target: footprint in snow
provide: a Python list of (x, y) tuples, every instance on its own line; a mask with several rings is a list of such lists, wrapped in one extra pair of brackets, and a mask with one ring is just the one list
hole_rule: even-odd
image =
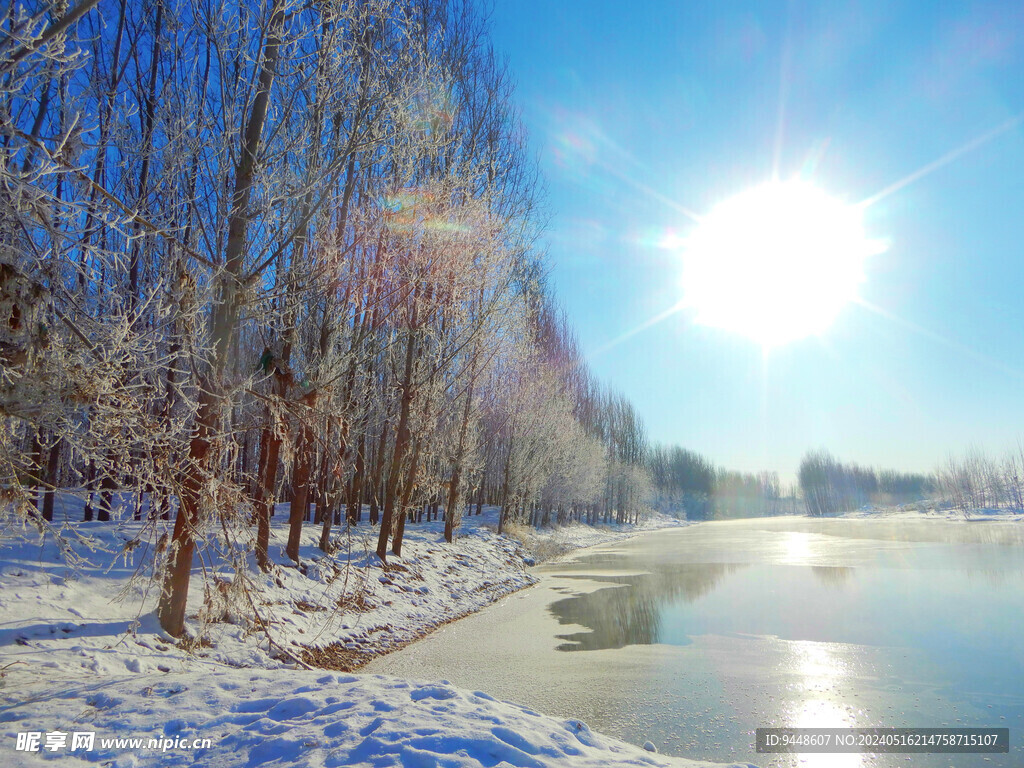
[(275, 721), (289, 720), (301, 717), (319, 708), (318, 704), (306, 697), (297, 697), (283, 700), (269, 709), (266, 716)]
[(433, 698), (439, 700), (454, 698), (457, 694), (453, 689), (438, 685), (436, 686), (425, 686), (412, 691), (410, 696), (413, 700), (418, 701), (428, 698)]

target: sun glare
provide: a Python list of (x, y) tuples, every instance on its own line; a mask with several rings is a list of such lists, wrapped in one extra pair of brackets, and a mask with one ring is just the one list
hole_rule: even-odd
[(860, 207), (843, 204), (806, 182), (771, 182), (742, 193), (717, 205), (701, 222), (684, 244), (684, 305), (696, 312), (696, 322), (742, 334), (769, 348), (825, 331), (845, 305), (856, 298), (866, 257), (881, 250), (879, 243), (866, 238)]

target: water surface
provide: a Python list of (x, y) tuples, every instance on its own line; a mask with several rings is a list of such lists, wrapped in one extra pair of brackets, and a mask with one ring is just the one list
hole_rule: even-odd
[[(595, 728), (638, 744), (650, 738), (665, 753), (719, 761), (744, 760), (764, 766), (1024, 766), (1020, 737), (1024, 715), (1024, 523), (1007, 522), (771, 519), (700, 524), (589, 550), (566, 562), (543, 566), (543, 583), (370, 665), (368, 670), (417, 677), (439, 677), (556, 715), (581, 718)], [(1010, 727), (1011, 755), (757, 755), (752, 748), (754, 728), (763, 726), (936, 727), (944, 725)]]

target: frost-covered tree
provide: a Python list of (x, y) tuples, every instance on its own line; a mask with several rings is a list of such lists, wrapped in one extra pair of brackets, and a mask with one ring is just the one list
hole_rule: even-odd
[(336, 526), (363, 524), (364, 505), (378, 530), (379, 559), (401, 552), (405, 524), (443, 514), (448, 542), (469, 505), (502, 504), (502, 519), (633, 521), (646, 506), (645, 436), (632, 405), (596, 382), (543, 279), (537, 173), (518, 119), (508, 73), (488, 41), (486, 19), (472, 2), (223, 0), (90, 0), (74, 5), (22, 0), (9, 4), (0, 19), (0, 487), (8, 519), (49, 525), (58, 488), (83, 495), (86, 519), (111, 520), (117, 497), (132, 496), (157, 549), (158, 616), (166, 632), (183, 636), (196, 552), (225, 559), (240, 583), (254, 583), (276, 567), (270, 520), (278, 503), (288, 504), (286, 558), (299, 561), (312, 523), (324, 553), (337, 547)]

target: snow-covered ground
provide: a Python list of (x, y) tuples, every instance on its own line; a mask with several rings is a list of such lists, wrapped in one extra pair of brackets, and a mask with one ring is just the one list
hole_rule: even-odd
[[(158, 588), (151, 581), (153, 544), (170, 524), (157, 521), (151, 529), (129, 517), (117, 523), (64, 523), (64, 536), (85, 559), (75, 567), (68, 567), (52, 537), (43, 538), (32, 528), (9, 532), (0, 542), (0, 645), (16, 645), (18, 659), (34, 665), (73, 648), (82, 669), (100, 674), (162, 670), (185, 661), (268, 668), (294, 663), (291, 654), (317, 667), (349, 672), (376, 655), (388, 652), (536, 581), (528, 566), (557, 553), (608, 542), (680, 522), (661, 516), (637, 526), (588, 526), (575, 524), (541, 533), (515, 527), (524, 544), (512, 536), (497, 536), (497, 508), (485, 507), (483, 515), (465, 518), (452, 545), (444, 543), (442, 521), (407, 525), (402, 557), (391, 556), (383, 568), (374, 552), (377, 530), (365, 524), (336, 534), (337, 552), (328, 557), (316, 547), (320, 527), (304, 526), (298, 566), (282, 553), (287, 537), (287, 506), (273, 516), (270, 574), (259, 574), (250, 558), (247, 585), (216, 555), (197, 558), (189, 597), (188, 634), (202, 638), (200, 647), (183, 648), (160, 633), (154, 614)], [(58, 507), (57, 521), (81, 518), (74, 498), (66, 497)], [(243, 618), (259, 612), (265, 628), (257, 629)]]
[[(103, 764), (116, 767), (197, 765), (219, 766), (689, 766), (709, 765), (661, 756), (596, 733), (577, 720), (559, 721), (480, 693), (457, 689), (445, 682), (417, 682), (391, 677), (319, 672), (221, 669), (217, 671), (84, 680), (18, 693), (19, 704), (0, 710), (4, 764), (57, 765)], [(39, 733), (40, 752), (16, 751), (17, 733)], [(92, 750), (70, 750), (76, 733), (94, 734)], [(66, 746), (47, 750), (48, 733), (66, 734)], [(106, 739), (138, 739), (135, 744)]]
[[(4, 764), (33, 764), (44, 759), (121, 766), (175, 764), (273, 766), (408, 765), (688, 765), (594, 733), (577, 721), (560, 721), (442, 683), (304, 669), (302, 663), (344, 671), (536, 581), (526, 563), (579, 546), (603, 543), (676, 522), (662, 518), (634, 528), (567, 526), (546, 537), (524, 534), (527, 544), (495, 533), (496, 509), (482, 515), (466, 519), (453, 545), (444, 544), (440, 522), (407, 526), (403, 555), (383, 569), (372, 552), (375, 541), (368, 525), (338, 536), (339, 551), (329, 558), (314, 547), (319, 530), (306, 526), (298, 568), (280, 553), (286, 538), (285, 514), (275, 514), (272, 539), (273, 571), (254, 578), (244, 592), (237, 577), (232, 584), (223, 558), (209, 557), (196, 564), (189, 604), (189, 631), (202, 641), (184, 644), (164, 635), (155, 619), (150, 549), (161, 533), (129, 519), (113, 523), (67, 523), (64, 534), (87, 559), (70, 568), (53, 541), (30, 531), (7, 531), (0, 549), (0, 646), (3, 650), (0, 731)], [(65, 497), (58, 506), (57, 520), (80, 518), (76, 500)], [(76, 747), (74, 734), (94, 734), (92, 749)], [(243, 619), (260, 612), (265, 630)], [(193, 739), (210, 739), (209, 745), (193, 748)], [(142, 738), (139, 744), (103, 740)]]
[(849, 519), (864, 519), (907, 520), (917, 521), (930, 519), (955, 521), (960, 520), (976, 521), (987, 520), (1024, 521), (1024, 511), (1009, 509), (980, 509), (964, 510), (951, 508), (947, 505), (937, 502), (918, 502), (912, 504), (882, 507), (870, 505), (855, 511), (847, 512), (836, 516)]
[[(382, 568), (373, 551), (376, 542), (369, 525), (339, 536), (340, 550), (331, 558), (316, 548), (319, 526), (305, 526), (298, 567), (280, 552), (287, 538), (286, 513), (275, 514), (271, 545), (274, 570), (264, 575), (251, 566), (247, 591), (222, 560), (198, 558), (190, 589), (188, 630), (205, 647), (193, 648), (199, 659), (222, 664), (273, 668), (289, 662), (288, 654), (306, 658), (315, 653), (317, 665), (342, 670), (354, 668), (368, 656), (394, 649), (432, 629), (535, 582), (524, 562), (525, 551), (517, 542), (475, 525), (464, 526), (453, 546), (442, 545), (440, 523), (408, 526), (403, 554)], [(158, 590), (149, 577), (152, 545), (161, 531), (142, 532), (143, 523), (129, 520), (117, 523), (72, 523), (64, 535), (83, 539), (77, 546), (90, 560), (73, 571), (63, 564), (55, 543), (26, 531), (20, 542), (7, 541), (0, 552), (0, 643), (19, 646), (18, 659), (35, 664), (74, 647), (82, 669), (107, 674), (158, 670), (196, 661), (193, 655), (161, 635), (153, 615)], [(256, 612), (264, 619), (264, 632), (242, 619)]]

